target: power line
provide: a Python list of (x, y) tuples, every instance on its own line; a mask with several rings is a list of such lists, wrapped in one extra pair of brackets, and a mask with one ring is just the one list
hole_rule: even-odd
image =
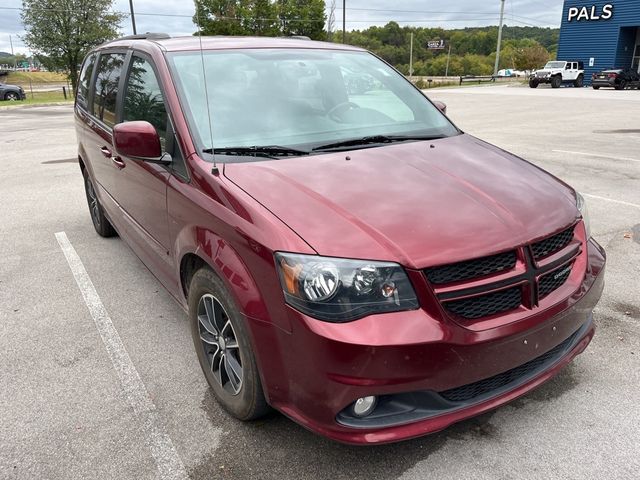
[[(463, 12), (388, 9), (349, 8), (346, 10), (381, 12), (410, 13), (435, 14), (446, 14), (483, 15), (478, 17), (456, 18), (428, 18), (395, 19), (385, 18), (349, 19), (348, 24), (376, 24), (394, 22), (401, 24), (428, 24), (472, 22), (484, 22), (497, 19), (498, 14), (493, 12)], [(216, 20), (237, 21), (247, 21), (279, 22), (284, 21), (291, 23), (314, 23), (320, 20), (315, 20), (295, 18), (288, 19), (279, 17), (271, 18), (256, 18), (215, 16)], [(193, 19), (193, 15), (144, 12), (136, 12), (137, 16), (172, 18), (186, 18)], [(534, 19), (511, 14), (511, 22), (532, 27), (538, 27), (544, 24), (536, 25), (523, 20), (538, 21)], [(63, 13), (77, 12), (77, 10), (40, 7), (32, 7), (36, 10)], [(7, 7), (1, 6), (0, 10), (22, 11), (22, 7)], [(122, 11), (112, 11), (108, 13), (120, 14), (126, 17), (131, 17), (130, 12)]]

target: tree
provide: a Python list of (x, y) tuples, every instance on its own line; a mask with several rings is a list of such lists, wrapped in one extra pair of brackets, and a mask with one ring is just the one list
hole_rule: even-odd
[(251, 35), (251, 26), (247, 24), (246, 19), (250, 18), (251, 0), (195, 0), (196, 13), (193, 18), (194, 23), (198, 26), (198, 33), (205, 35)]
[(41, 54), (47, 56), (51, 66), (68, 72), (72, 87), (75, 91), (78, 79), (79, 66), (87, 52), (94, 47), (118, 36), (118, 29), (125, 14), (111, 12), (113, 0), (23, 0), (21, 16), (26, 33), (23, 39), (25, 43), (36, 55)]
[(334, 33), (336, 17), (335, 10), (336, 12), (336, 0), (331, 0), (329, 11), (329, 15), (327, 21), (327, 41), (332, 41)]
[(537, 44), (520, 49), (516, 52), (515, 59), (516, 67), (521, 70), (529, 71), (540, 67), (546, 64), (550, 58), (549, 52), (541, 45), (536, 43)]
[(327, 37), (324, 29), (326, 18), (324, 0), (195, 0), (196, 12), (193, 19), (198, 27), (198, 33), (205, 35), (245, 35), (280, 36), (303, 35), (320, 41)]

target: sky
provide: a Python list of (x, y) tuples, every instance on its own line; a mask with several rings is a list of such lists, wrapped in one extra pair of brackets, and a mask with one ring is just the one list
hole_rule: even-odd
[[(429, 27), (458, 28), (499, 24), (500, 0), (487, 0), (480, 2), (476, 0), (394, 0), (346, 0), (346, 30), (364, 29), (372, 25), (383, 25), (393, 20), (402, 25), (411, 25)], [(189, 0), (134, 0), (137, 32), (156, 31), (166, 32), (174, 36), (192, 34), (195, 29), (191, 19), (194, 12), (193, 2)], [(563, 0), (506, 0), (505, 9), (506, 24), (511, 25), (552, 27), (558, 27), (560, 23)], [(20, 38), (24, 32), (20, 18), (21, 0), (0, 0), (0, 51), (10, 52), (10, 35), (15, 53), (30, 53)], [(342, 27), (342, 0), (336, 0), (336, 30)], [(129, 0), (115, 0), (113, 9), (129, 13)], [(127, 17), (121, 25), (122, 35), (132, 34), (131, 21)], [(332, 0), (326, 0), (328, 7)]]

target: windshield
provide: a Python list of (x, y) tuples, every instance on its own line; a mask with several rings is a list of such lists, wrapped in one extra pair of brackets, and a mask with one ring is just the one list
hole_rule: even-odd
[(320, 145), (368, 136), (383, 136), (421, 135), (433, 137), (446, 137), (460, 133), (425, 97), (394, 70), (369, 53), (303, 49), (255, 49), (214, 51), (197, 52), (180, 52), (167, 55), (193, 137), (201, 151), (227, 149), (243, 146), (279, 146), (308, 151)]
[(548, 62), (545, 66), (544, 68), (547, 69), (562, 69), (565, 67), (566, 63), (567, 62), (561, 62), (556, 61), (552, 62)]

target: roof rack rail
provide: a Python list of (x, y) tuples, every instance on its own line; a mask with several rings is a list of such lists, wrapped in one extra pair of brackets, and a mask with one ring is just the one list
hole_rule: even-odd
[(167, 39), (171, 38), (169, 34), (160, 32), (147, 32), (143, 34), (130, 35), (119, 38), (115, 40), (132, 40), (141, 39), (156, 40)]
[(291, 35), (285, 38), (288, 38), (302, 40), (311, 40), (310, 37), (301, 35)]

